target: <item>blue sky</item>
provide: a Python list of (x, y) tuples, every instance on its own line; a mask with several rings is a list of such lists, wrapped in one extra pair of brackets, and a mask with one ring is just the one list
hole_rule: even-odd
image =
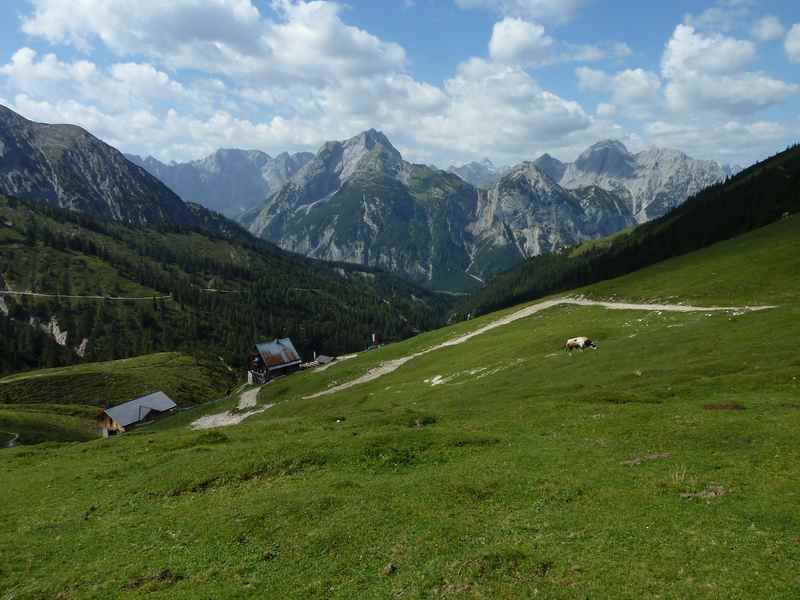
[(615, 0), (351, 0), (347, 2), (279, 0), (5, 0), (0, 25), (0, 102), (37, 121), (77, 123), (124, 151), (157, 156), (164, 161), (198, 158), (220, 147), (258, 148), (270, 153), (315, 149), (326, 140), (347, 138), (370, 126), (384, 131), (408, 159), (442, 165), (487, 157), (502, 165), (533, 158), (545, 151), (569, 161), (594, 141), (613, 136), (635, 151), (654, 145), (678, 148), (695, 157), (747, 165), (800, 139), (800, 7), (795, 0), (730, 0), (650, 2)]

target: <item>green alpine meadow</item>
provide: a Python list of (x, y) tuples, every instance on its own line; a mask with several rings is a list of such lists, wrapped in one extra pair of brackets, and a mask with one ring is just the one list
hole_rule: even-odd
[[(800, 218), (790, 216), (767, 226), (628, 275), (555, 297), (686, 303), (725, 310), (614, 310), (603, 307), (559, 304), (422, 355), (371, 381), (314, 398), (389, 362), (452, 341), (526, 308), (522, 305), (417, 336), (327, 368), (280, 378), (260, 389), (257, 406), (275, 405), (235, 426), (192, 432), (190, 410), (110, 439), (20, 446), (2, 452), (2, 544), (13, 554), (0, 571), (7, 598), (241, 598), (264, 597), (333, 598), (518, 598), (643, 598), (795, 597), (800, 590), (796, 567), (800, 559), (797, 432), (800, 425), (800, 360), (792, 340), (800, 335)], [(85, 396), (93, 393), (89, 376), (119, 377), (133, 394), (139, 390), (124, 362), (40, 372), (43, 390), (50, 380), (85, 382)], [(156, 384), (169, 390), (170, 354), (147, 358)], [(591, 336), (599, 348), (567, 353), (562, 344), (577, 331)], [(231, 409), (237, 401), (221, 392), (205, 412)], [(0, 390), (26, 389), (25, 375), (0, 381)], [(213, 396), (214, 381), (203, 392)]]

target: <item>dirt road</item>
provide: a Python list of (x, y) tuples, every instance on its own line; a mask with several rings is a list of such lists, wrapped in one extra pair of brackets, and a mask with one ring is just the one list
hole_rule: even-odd
[(499, 327), (527, 317), (552, 307), (564, 304), (584, 306), (596, 306), (614, 310), (633, 310), (675, 312), (696, 312), (700, 311), (711, 312), (729, 311), (744, 312), (759, 311), (775, 307), (772, 306), (722, 307), (718, 306), (704, 307), (679, 304), (643, 304), (620, 302), (595, 301), (582, 298), (559, 298), (533, 304), (487, 324), (473, 331), (419, 352), (383, 363), (377, 367), (371, 369), (364, 375), (356, 379), (305, 397), (307, 399), (333, 394), (376, 379), (393, 372), (412, 359), (440, 349), (461, 344), (476, 336), (480, 335)]
[(237, 407), (237, 412), (227, 411), (202, 417), (191, 423), (190, 428), (193, 430), (200, 430), (235, 425), (254, 415), (259, 414), (274, 406), (274, 404), (265, 405), (256, 409), (258, 394), (262, 386), (247, 390), (240, 395)]

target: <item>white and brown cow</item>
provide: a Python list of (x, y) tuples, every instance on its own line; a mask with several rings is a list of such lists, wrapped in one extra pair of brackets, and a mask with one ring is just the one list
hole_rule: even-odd
[(588, 348), (596, 349), (597, 347), (594, 343), (590, 338), (583, 336), (571, 338), (566, 341), (565, 346), (565, 350), (572, 353), (572, 350), (578, 349), (582, 350)]

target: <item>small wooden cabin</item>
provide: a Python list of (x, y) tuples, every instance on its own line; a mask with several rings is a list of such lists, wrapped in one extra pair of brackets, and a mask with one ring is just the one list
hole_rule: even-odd
[(250, 374), (248, 380), (252, 379), (251, 383), (263, 383), (275, 376), (289, 373), (298, 369), (302, 361), (290, 338), (283, 338), (272, 341), (256, 344), (255, 351), (251, 356), (249, 368)]
[(97, 421), (100, 428), (102, 437), (124, 432), (136, 425), (174, 411), (177, 407), (176, 403), (169, 398), (163, 391), (156, 392), (104, 410), (98, 417)]

